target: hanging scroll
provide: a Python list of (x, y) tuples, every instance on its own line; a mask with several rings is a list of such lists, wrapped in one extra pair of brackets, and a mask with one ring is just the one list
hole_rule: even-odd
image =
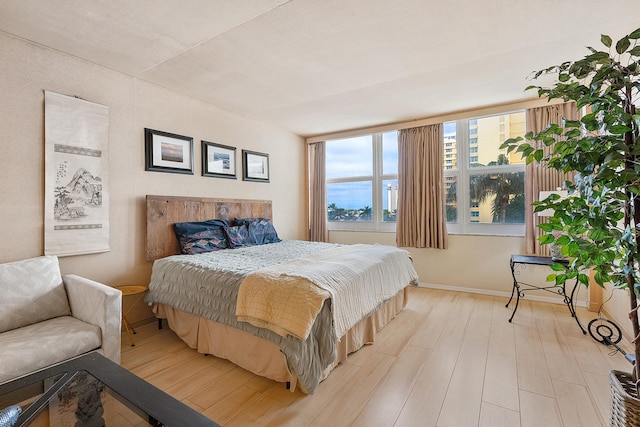
[(45, 190), (44, 237), (45, 255), (67, 256), (109, 251), (108, 137), (109, 115), (108, 107), (76, 98), (45, 91)]

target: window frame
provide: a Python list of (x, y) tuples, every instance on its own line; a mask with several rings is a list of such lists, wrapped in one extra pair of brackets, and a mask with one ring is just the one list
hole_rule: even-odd
[[(357, 136), (361, 137), (367, 135), (372, 135), (372, 146), (373, 176), (355, 176), (340, 178), (326, 178), (325, 183), (327, 185), (337, 183), (364, 182), (372, 182), (372, 216), (371, 221), (329, 221), (327, 217), (327, 227), (329, 231), (356, 231), (379, 232), (396, 232), (396, 221), (384, 221), (384, 212), (382, 189), (383, 182), (387, 180), (398, 180), (398, 174), (383, 174), (383, 134), (395, 132), (393, 131), (388, 131), (384, 132), (368, 133)], [(341, 140), (350, 138), (336, 138)], [(327, 144), (333, 140), (327, 140)], [(327, 199), (327, 205), (331, 202)]]
[(470, 195), (469, 190), (469, 180), (471, 175), (495, 173), (515, 173), (520, 172), (524, 173), (525, 183), (526, 188), (527, 177), (525, 164), (516, 164), (489, 166), (469, 166), (471, 141), (474, 137), (477, 143), (477, 132), (471, 137), (469, 123), (477, 124), (477, 120), (488, 117), (505, 116), (524, 111), (522, 110), (513, 111), (448, 121), (445, 123), (456, 122), (456, 136), (455, 140), (457, 169), (447, 169), (443, 163), (444, 183), (446, 183), (446, 177), (455, 177), (456, 181), (457, 205), (457, 222), (447, 222), (447, 230), (449, 234), (472, 235), (515, 236), (521, 237), (525, 235), (525, 224), (501, 224), (472, 222)]

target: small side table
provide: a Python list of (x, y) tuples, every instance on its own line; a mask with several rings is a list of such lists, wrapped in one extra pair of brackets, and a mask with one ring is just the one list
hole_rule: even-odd
[(129, 338), (132, 348), (135, 344), (133, 338), (132, 333), (135, 334), (136, 332), (127, 319), (126, 315), (137, 305), (144, 295), (145, 292), (148, 291), (148, 286), (144, 285), (120, 285), (114, 287), (122, 292), (123, 297), (128, 296), (132, 296), (136, 295), (137, 297), (134, 301), (129, 307), (127, 311), (123, 313), (123, 323), (125, 327), (126, 332)]
[(541, 290), (561, 295), (571, 314), (575, 319), (583, 334), (587, 333), (578, 318), (575, 310), (575, 306), (573, 301), (576, 289), (579, 284), (577, 278), (569, 294), (567, 294), (566, 283), (562, 285), (558, 285), (540, 286), (519, 281), (517, 277), (520, 273), (517, 267), (524, 268), (528, 265), (536, 265), (549, 266), (555, 263), (567, 265), (569, 261), (559, 260), (554, 260), (550, 257), (540, 256), (511, 255), (510, 266), (513, 279), (513, 285), (511, 297), (506, 305), (507, 308), (513, 299), (514, 295), (516, 296), (516, 301), (514, 309), (509, 320), (510, 324), (518, 308), (520, 298), (524, 298), (525, 291), (534, 290)]

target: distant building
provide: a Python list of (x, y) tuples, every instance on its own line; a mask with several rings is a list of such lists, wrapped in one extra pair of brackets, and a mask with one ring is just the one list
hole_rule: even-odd
[(387, 184), (387, 209), (390, 214), (395, 214), (397, 207), (398, 187), (397, 183)]
[[(523, 111), (510, 114), (485, 117), (468, 121), (469, 139), (469, 145), (468, 162), (470, 166), (485, 166), (492, 162), (496, 161), (500, 154), (506, 154), (506, 150), (499, 150), (500, 145), (507, 139), (525, 135), (526, 128), (526, 116)], [(444, 170), (458, 170), (458, 159), (456, 135), (456, 125), (451, 126), (445, 126), (444, 137)], [(492, 223), (493, 218), (490, 201), (486, 201), (481, 204), (474, 200), (470, 200), (470, 222)], [(447, 198), (446, 204), (447, 208), (447, 221), (457, 222), (457, 197)], [(445, 194), (455, 194), (457, 190), (456, 176), (444, 175)], [(509, 164), (523, 164), (524, 162), (519, 153), (511, 152), (508, 156)]]

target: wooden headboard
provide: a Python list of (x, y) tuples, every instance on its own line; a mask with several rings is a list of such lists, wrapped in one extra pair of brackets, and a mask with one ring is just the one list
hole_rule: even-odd
[(146, 228), (146, 261), (153, 261), (160, 258), (180, 253), (180, 247), (173, 230), (173, 224), (177, 222), (196, 221), (204, 221), (210, 219), (226, 219), (230, 221), (236, 218), (261, 217), (272, 219), (272, 204), (270, 200), (223, 199), (211, 198), (167, 196), (147, 195), (146, 200), (147, 223)]

